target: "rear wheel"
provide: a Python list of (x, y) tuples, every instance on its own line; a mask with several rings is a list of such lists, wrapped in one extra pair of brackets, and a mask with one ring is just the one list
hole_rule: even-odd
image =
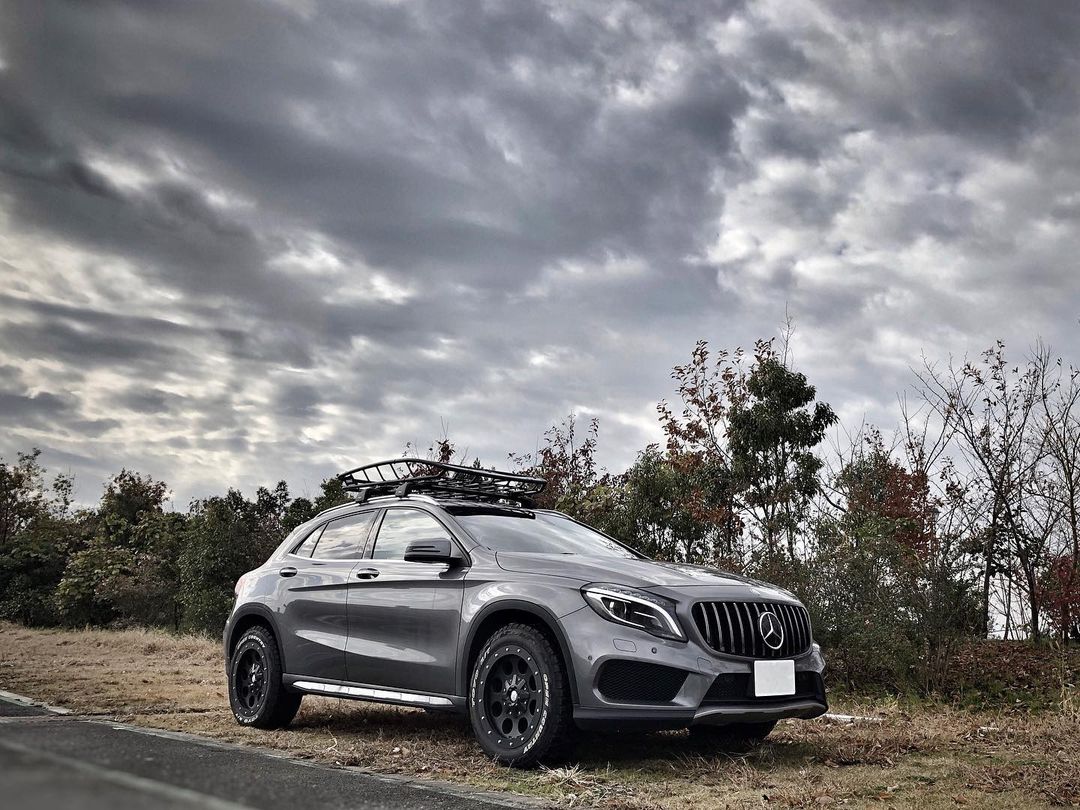
[(230, 705), (238, 724), (264, 729), (274, 729), (284, 727), (293, 719), (300, 707), (302, 694), (287, 691), (282, 682), (282, 665), (275, 641), (268, 628), (257, 625), (245, 631), (233, 649), (228, 668)]
[(776, 726), (776, 721), (755, 723), (738, 723), (720, 726), (698, 725), (690, 727), (690, 737), (694, 743), (707, 750), (738, 750), (756, 746), (763, 742)]
[(475, 735), (483, 750), (494, 759), (505, 764), (522, 767), (534, 766), (542, 759), (562, 755), (570, 743), (573, 726), (570, 691), (566, 669), (558, 653), (548, 639), (534, 627), (522, 624), (509, 624), (493, 634), (481, 651), (471, 673), (469, 695), (469, 717)]

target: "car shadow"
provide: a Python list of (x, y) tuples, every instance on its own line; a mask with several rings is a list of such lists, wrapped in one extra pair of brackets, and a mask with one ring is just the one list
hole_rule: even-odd
[[(575, 744), (559, 759), (548, 762), (552, 766), (577, 766), (589, 770), (600, 770), (611, 767), (660, 767), (671, 766), (716, 769), (736, 761), (750, 761), (758, 763), (804, 761), (815, 756), (805, 745), (784, 739), (782, 733), (758, 745), (705, 745), (685, 731), (635, 732), (580, 732), (575, 737)], [(475, 746), (468, 720), (463, 716), (445, 712), (323, 700), (318, 707), (303, 711), (289, 728), (297, 732), (330, 730), (337, 737), (354, 735), (360, 741), (384, 740), (391, 735), (397, 742), (431, 746), (449, 746), (461, 751), (473, 750)]]

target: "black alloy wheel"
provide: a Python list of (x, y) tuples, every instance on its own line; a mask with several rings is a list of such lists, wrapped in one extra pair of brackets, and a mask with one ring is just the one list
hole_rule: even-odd
[(542, 676), (533, 658), (518, 647), (507, 648), (497, 657), (492, 657), (485, 668), (484, 687), (486, 717), (484, 721), (502, 737), (502, 743), (510, 748), (522, 745), (530, 739), (539, 726), (542, 711), (547, 703)]
[(302, 698), (301, 693), (288, 691), (282, 682), (283, 669), (276, 642), (269, 628), (261, 625), (255, 625), (245, 631), (232, 649), (228, 670), (230, 706), (238, 723), (265, 729), (281, 728), (288, 724), (298, 712)]
[(568, 677), (561, 658), (549, 640), (537, 628), (522, 624), (510, 624), (495, 632), (481, 651), (472, 670), (469, 693), (469, 715), (475, 736), (487, 754), (502, 763), (518, 766), (531, 766), (544, 759), (560, 756), (571, 739), (573, 725)]
[(266, 664), (262, 652), (257, 648), (248, 648), (236, 659), (234, 675), (238, 702), (245, 713), (256, 714), (258, 709), (265, 700), (267, 691)]

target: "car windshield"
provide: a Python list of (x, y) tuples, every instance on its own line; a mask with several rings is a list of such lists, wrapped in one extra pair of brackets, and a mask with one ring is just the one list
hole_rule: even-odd
[(479, 543), (494, 551), (576, 555), (598, 557), (637, 558), (636, 554), (609, 538), (579, 523), (560, 515), (521, 509), (483, 509), (472, 507), (457, 507), (448, 510)]

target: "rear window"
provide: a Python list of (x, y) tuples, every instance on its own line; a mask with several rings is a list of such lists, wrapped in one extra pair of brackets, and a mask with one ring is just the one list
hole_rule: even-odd
[(371, 511), (333, 520), (327, 523), (316, 545), (313, 557), (321, 560), (344, 559), (358, 559), (362, 557), (369, 529), (373, 523), (377, 512)]
[(323, 529), (323, 526), (319, 526), (308, 534), (306, 538), (300, 543), (295, 546), (291, 552), (292, 554), (303, 557), (310, 557), (315, 546)]
[(488, 510), (469, 507), (458, 507), (447, 509), (467, 531), (482, 545), (494, 551), (573, 555), (603, 557), (635, 558), (639, 556), (624, 546), (586, 526), (561, 515), (522, 509)]

